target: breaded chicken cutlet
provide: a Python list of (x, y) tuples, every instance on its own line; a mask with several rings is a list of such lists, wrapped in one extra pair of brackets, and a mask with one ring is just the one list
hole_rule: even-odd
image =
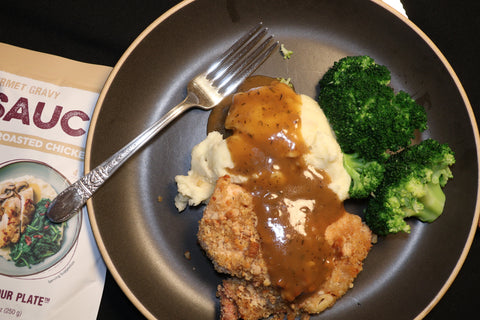
[(271, 285), (266, 263), (263, 258), (261, 240), (257, 230), (257, 218), (255, 213), (251, 194), (239, 185), (231, 183), (229, 177), (225, 176), (218, 180), (213, 194), (205, 210), (199, 225), (198, 240), (218, 272), (229, 274), (232, 278), (225, 280), (218, 288), (217, 295), (220, 299), (222, 320), (240, 319), (249, 320), (263, 319), (271, 316), (275, 319), (283, 319), (286, 315), (290, 319), (300, 315), (304, 320), (310, 314), (316, 314), (331, 306), (353, 286), (353, 281), (362, 269), (363, 263), (371, 247), (371, 232), (358, 216), (346, 212), (342, 217), (326, 228), (325, 239), (335, 252), (334, 266), (331, 273), (315, 293), (302, 296), (291, 302), (283, 301), (279, 289)]

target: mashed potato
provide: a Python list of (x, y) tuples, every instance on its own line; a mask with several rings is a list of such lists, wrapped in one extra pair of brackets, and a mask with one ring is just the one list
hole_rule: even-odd
[[(217, 179), (229, 173), (226, 170), (234, 165), (226, 142), (220, 133), (211, 131), (205, 139), (193, 148), (192, 153), (191, 168), (187, 175), (179, 175), (175, 177), (179, 194), (175, 197), (175, 205), (180, 212), (188, 205), (194, 206), (207, 202), (213, 192)], [(315, 100), (305, 95), (301, 95), (302, 102), (301, 115), (301, 131), (306, 144), (310, 151), (305, 157), (307, 164), (325, 171), (331, 177), (330, 189), (336, 193), (341, 200), (346, 200), (351, 180), (343, 165), (343, 155), (339, 146), (323, 112)], [(234, 183), (245, 181), (243, 177), (230, 175)]]
[[(227, 168), (232, 168), (234, 165), (226, 142), (219, 132), (214, 131), (208, 134), (207, 138), (201, 142), (192, 149), (191, 159), (191, 168), (186, 176), (180, 175), (176, 176), (175, 180), (177, 184), (178, 194), (175, 199), (175, 205), (180, 212), (185, 209), (187, 205), (195, 206), (207, 201), (213, 192), (216, 182), (218, 178), (227, 174)], [(236, 179), (238, 183), (242, 179)]]
[(306, 95), (301, 95), (302, 99), (301, 120), (301, 131), (306, 144), (311, 152), (305, 155), (306, 162), (316, 168), (325, 170), (332, 180), (328, 187), (336, 193), (340, 200), (344, 200), (348, 198), (348, 193), (351, 181), (350, 177), (343, 165), (343, 154), (326, 117), (316, 101)]

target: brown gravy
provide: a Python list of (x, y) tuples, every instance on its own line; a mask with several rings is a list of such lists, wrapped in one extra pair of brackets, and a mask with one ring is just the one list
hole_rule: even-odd
[[(233, 96), (231, 95), (224, 99), (212, 109), (209, 116), (207, 126), (207, 133), (214, 131), (220, 132), (224, 137), (228, 137), (232, 132), (225, 128), (225, 121), (230, 107), (232, 103)], [(263, 86), (267, 86), (279, 82), (277, 79), (270, 77), (259, 75), (255, 75), (249, 77), (241, 84), (237, 90), (237, 92), (245, 92), (251, 89)]]
[(345, 213), (343, 205), (335, 193), (327, 187), (330, 179), (326, 173), (307, 166), (302, 155), (309, 151), (302, 137), (300, 117), (301, 98), (287, 85), (271, 81), (267, 84), (235, 95), (229, 111), (226, 115), (225, 127), (233, 134), (226, 140), (235, 165), (231, 173), (247, 176), (249, 180), (242, 185), (253, 195), (258, 222), (257, 228), (262, 240), (262, 251), (268, 267), (269, 274), (273, 284), (281, 288), (283, 298), (291, 302), (301, 295), (317, 291), (331, 271), (334, 252), (324, 239), (325, 229)]

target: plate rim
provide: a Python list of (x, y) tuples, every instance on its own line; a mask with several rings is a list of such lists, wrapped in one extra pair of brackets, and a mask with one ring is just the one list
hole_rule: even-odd
[[(479, 227), (480, 209), (479, 205), (480, 199), (480, 137), (477, 122), (471, 105), (465, 90), (453, 68), (441, 51), (429, 37), (413, 22), (391, 6), (381, 0), (369, 0), (393, 14), (420, 37), (423, 42), (430, 48), (439, 59), (454, 82), (464, 103), (472, 126), (476, 149), (477, 163), (477, 193), (475, 203), (474, 216), (470, 230), (464, 246), (455, 266), (441, 288), (430, 302), (414, 319), (421, 319), (425, 317), (443, 297), (450, 287), (459, 273), (471, 248), (476, 232)], [(197, 1), (195, 0), (184, 0), (165, 12), (156, 19), (146, 28), (139, 34), (122, 55), (112, 70), (105, 83), (101, 91), (91, 118), (90, 129), (88, 133), (86, 143), (84, 168), (85, 174), (92, 170), (91, 166), (91, 151), (94, 133), (98, 117), (105, 98), (113, 81), (121, 68), (130, 55), (145, 38), (159, 25), (168, 18), (172, 16), (185, 7)], [(100, 230), (95, 217), (95, 213), (92, 199), (87, 200), (87, 210), (93, 234), (100, 252), (108, 269), (116, 282), (127, 297), (144, 316), (150, 319), (157, 319), (143, 304), (130, 289), (118, 271), (110, 257), (100, 235)]]

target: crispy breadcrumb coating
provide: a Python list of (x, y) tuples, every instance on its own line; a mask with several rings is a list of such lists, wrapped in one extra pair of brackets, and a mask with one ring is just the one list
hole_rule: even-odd
[(371, 247), (372, 233), (358, 216), (347, 213), (325, 230), (325, 239), (335, 252), (334, 269), (316, 293), (297, 298), (293, 303), (289, 303), (281, 298), (280, 290), (270, 284), (267, 267), (262, 255), (261, 240), (257, 230), (257, 219), (254, 211), (252, 196), (241, 186), (231, 183), (229, 177), (225, 176), (218, 180), (213, 194), (205, 210), (199, 225), (198, 239), (200, 244), (214, 264), (215, 268), (218, 272), (229, 274), (233, 277), (226, 280), (218, 287), (217, 295), (220, 299), (222, 320), (242, 319), (247, 320), (263, 319), (271, 316), (275, 319), (293, 319), (297, 316), (307, 319), (309, 314), (316, 314), (331, 306), (353, 286), (353, 281), (362, 269), (363, 262)]

